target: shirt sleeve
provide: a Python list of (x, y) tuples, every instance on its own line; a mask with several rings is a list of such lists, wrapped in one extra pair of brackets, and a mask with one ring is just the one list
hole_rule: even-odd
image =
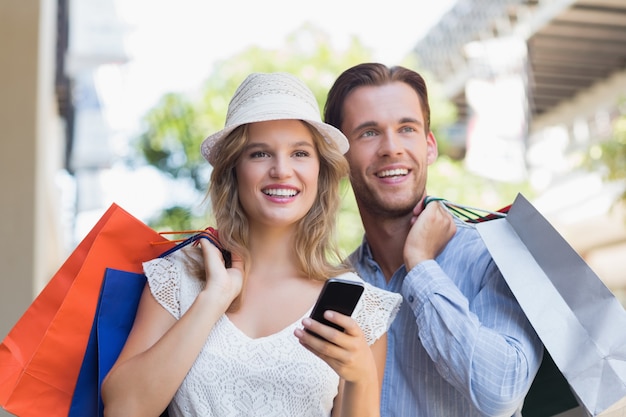
[(158, 258), (143, 263), (143, 267), (151, 293), (158, 303), (177, 319), (181, 316), (180, 294), (181, 280), (181, 274), (178, 265), (168, 257)]
[(440, 375), (472, 401), (484, 415), (512, 415), (525, 396), (540, 364), (543, 351), (541, 343), (513, 296), (499, 270), (490, 258), (486, 258), (477, 265), (468, 266), (469, 270), (463, 274), (466, 279), (480, 279), (479, 288), (474, 297), (468, 300), (434, 260), (422, 262), (412, 269), (405, 278), (402, 288), (402, 292), (415, 316), (422, 344), (435, 364)]
[(387, 291), (373, 286), (368, 283), (364, 283), (365, 288), (352, 316), (359, 325), (365, 336), (367, 342), (370, 346), (383, 335), (387, 332), (391, 324), (399, 311), (402, 300), (402, 295)]

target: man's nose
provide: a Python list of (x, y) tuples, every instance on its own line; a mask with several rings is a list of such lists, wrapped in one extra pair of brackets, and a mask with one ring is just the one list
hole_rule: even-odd
[(384, 132), (381, 136), (379, 150), (379, 156), (388, 156), (400, 154), (404, 151), (404, 147), (400, 136), (397, 132), (389, 130)]

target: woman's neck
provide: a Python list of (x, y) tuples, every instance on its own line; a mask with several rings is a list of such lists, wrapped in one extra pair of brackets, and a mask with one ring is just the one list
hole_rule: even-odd
[(258, 228), (250, 230), (248, 248), (251, 260), (250, 273), (264, 271), (263, 275), (269, 279), (273, 276), (292, 276), (299, 273), (299, 269), (295, 249), (295, 227), (287, 229), (267, 228)]

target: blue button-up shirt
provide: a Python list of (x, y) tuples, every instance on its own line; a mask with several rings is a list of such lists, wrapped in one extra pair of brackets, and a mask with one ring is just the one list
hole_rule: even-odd
[(399, 313), (388, 332), (388, 349), (381, 402), (381, 417), (431, 417), (510, 416), (518, 414), (524, 399), (541, 362), (543, 347), (475, 229), (459, 221), (456, 234), (436, 260), (423, 261), (407, 273), (404, 266), (397, 270), (388, 282), (372, 255), (366, 240), (349, 258), (359, 275), (366, 281), (381, 288), (402, 294), (404, 299)]

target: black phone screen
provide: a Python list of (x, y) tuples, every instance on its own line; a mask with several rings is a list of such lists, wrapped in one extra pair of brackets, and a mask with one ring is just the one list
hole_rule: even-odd
[(348, 316), (352, 314), (364, 290), (364, 285), (358, 282), (336, 278), (333, 278), (326, 281), (310, 316), (312, 319), (341, 331), (343, 331), (343, 328), (326, 320), (323, 315), (326, 310), (332, 310)]

